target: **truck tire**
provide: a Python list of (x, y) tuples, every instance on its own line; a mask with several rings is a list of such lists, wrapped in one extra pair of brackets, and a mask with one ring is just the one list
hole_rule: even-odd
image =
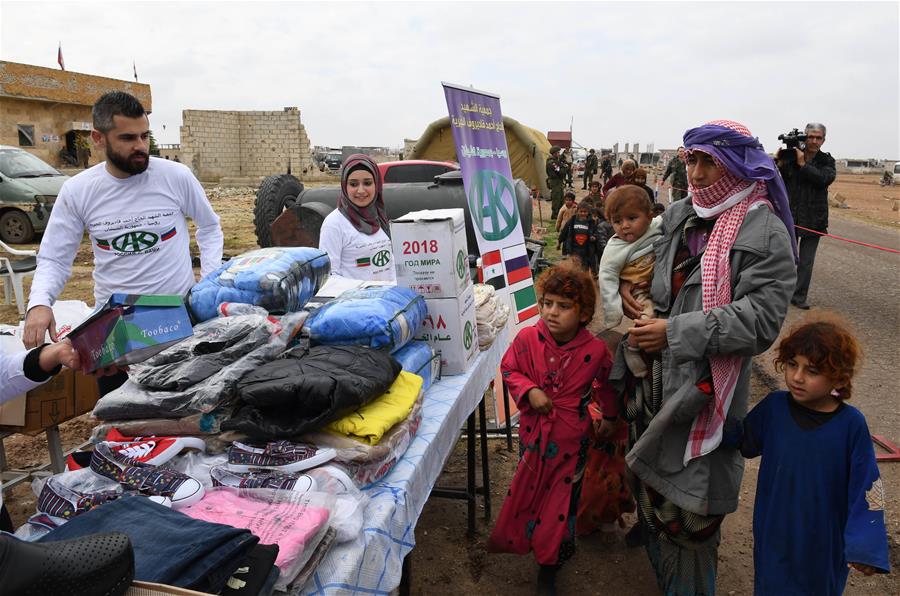
[(3, 213), (0, 217), (0, 238), (4, 243), (14, 244), (29, 243), (35, 236), (34, 228), (27, 214), (17, 209), (12, 209)]
[(254, 209), (254, 223), (258, 246), (263, 248), (272, 246), (271, 231), (271, 224), (286, 210), (293, 206), (305, 186), (294, 176), (290, 174), (278, 174), (267, 177), (263, 182), (257, 192)]

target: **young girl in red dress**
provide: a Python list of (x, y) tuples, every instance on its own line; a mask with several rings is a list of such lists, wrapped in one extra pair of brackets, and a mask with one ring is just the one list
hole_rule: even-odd
[(587, 406), (595, 401), (608, 419), (599, 418), (592, 423), (600, 435), (610, 434), (618, 411), (615, 395), (606, 382), (611, 364), (611, 357), (605, 344), (584, 328), (592, 320), (596, 299), (596, 286), (590, 274), (574, 262), (566, 260), (546, 270), (536, 282), (541, 318), (537, 324), (520, 331), (502, 360), (502, 375), (519, 409), (520, 461), (487, 546), (489, 551), (525, 554), (531, 551), (539, 565), (538, 594), (553, 594), (557, 569), (574, 553), (576, 514), (592, 419)]

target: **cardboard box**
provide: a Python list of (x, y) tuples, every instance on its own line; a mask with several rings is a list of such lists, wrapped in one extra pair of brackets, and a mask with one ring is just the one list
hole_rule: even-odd
[(428, 315), (423, 322), (418, 334), (414, 339), (428, 342), (435, 351), (440, 353), (442, 375), (462, 374), (467, 371), (479, 352), (475, 314), (474, 292), (471, 282), (468, 287), (458, 298), (436, 298), (426, 299)]
[(191, 322), (182, 297), (173, 295), (137, 295), (113, 294), (102, 308), (69, 333), (69, 337), (80, 356), (82, 372), (88, 373), (112, 365), (121, 366), (141, 362), (183, 339), (192, 335)]
[(42, 385), (28, 392), (24, 399), (24, 420), (1, 417), (2, 430), (20, 433), (37, 433), (92, 410), (99, 398), (97, 383), (94, 376), (86, 375), (65, 369)]
[(468, 260), (468, 248), (463, 209), (442, 209), (412, 212), (391, 222), (392, 245), (398, 285), (407, 286), (428, 298), (453, 298), (462, 295), (471, 284), (471, 279)]

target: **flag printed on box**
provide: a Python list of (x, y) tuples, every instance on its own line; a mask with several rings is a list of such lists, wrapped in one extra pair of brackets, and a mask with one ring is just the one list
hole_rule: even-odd
[(539, 310), (537, 305), (535, 289), (533, 283), (529, 284), (513, 292), (513, 307), (517, 314), (517, 322), (523, 322), (539, 315)]
[(495, 290), (504, 288), (506, 285), (504, 274), (503, 264), (500, 250), (493, 250), (482, 255), (482, 268), (484, 283), (491, 285), (495, 288)]
[(502, 249), (502, 254), (506, 272), (507, 285), (512, 286), (512, 285), (525, 280), (531, 280), (531, 270), (526, 248), (524, 244), (515, 244), (517, 245)]

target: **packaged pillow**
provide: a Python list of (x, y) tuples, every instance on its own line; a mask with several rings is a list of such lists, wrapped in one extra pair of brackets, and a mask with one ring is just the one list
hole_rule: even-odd
[(364, 345), (374, 348), (387, 348), (392, 352), (401, 348), (409, 342), (427, 315), (427, 308), (424, 298), (410, 288), (399, 286), (378, 286), (348, 291), (335, 300), (327, 303), (310, 315), (305, 326), (313, 345)]
[(232, 259), (204, 278), (192, 288), (190, 295), (190, 307), (197, 320), (204, 321), (217, 316), (217, 307), (226, 301), (258, 305), (273, 314), (299, 311), (324, 284), (330, 271), (330, 262), (326, 253), (316, 248), (304, 247), (271, 247), (248, 252)]

